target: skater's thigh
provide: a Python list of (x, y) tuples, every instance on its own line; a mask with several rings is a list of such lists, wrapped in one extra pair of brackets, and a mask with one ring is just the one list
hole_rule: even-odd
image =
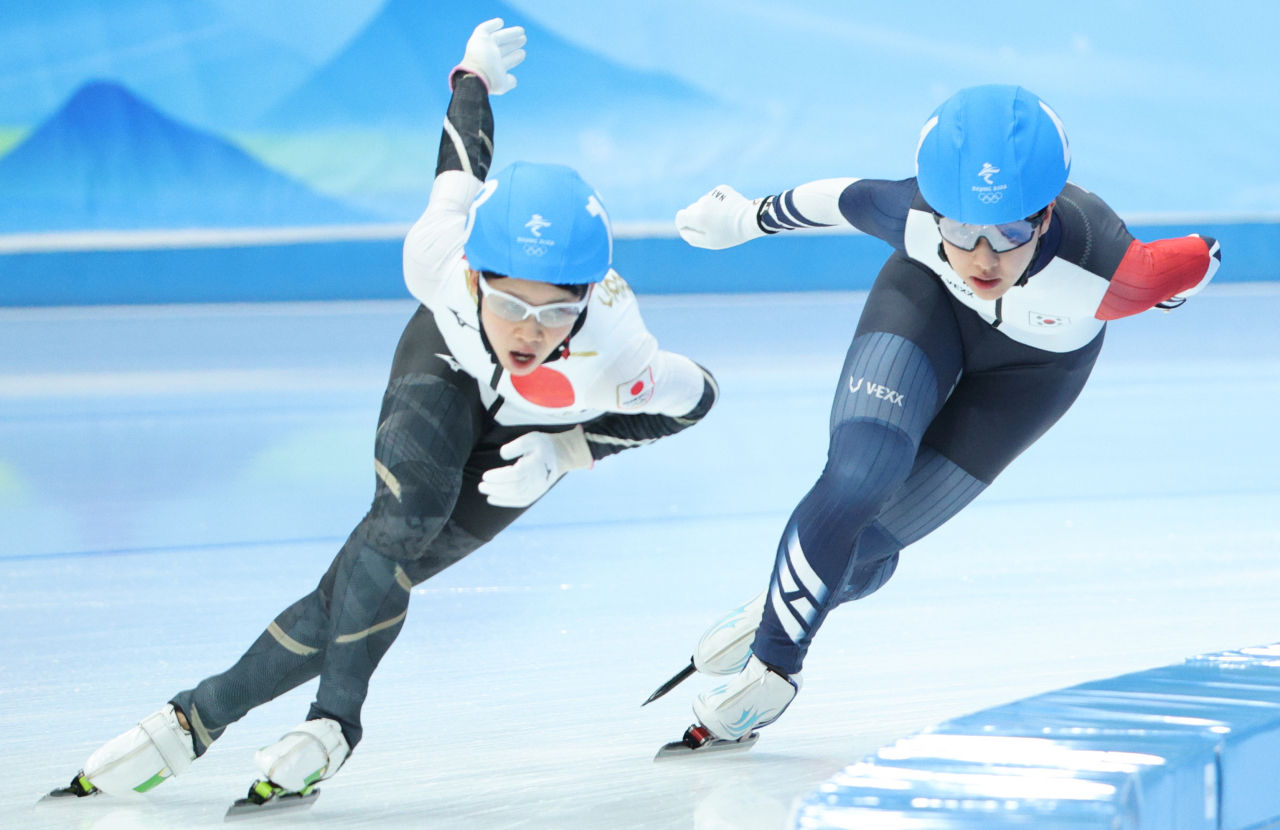
[(461, 472), (461, 487), (454, 507), (443, 529), (413, 561), (404, 563), (404, 567), (414, 584), (421, 582), (453, 564), (493, 539), (528, 509), (497, 506), (489, 503), (486, 495), (479, 491), (478, 486), (485, 472), (491, 469), (512, 464), (513, 460), (501, 458), (501, 447), (520, 436), (533, 431), (554, 432), (570, 429), (576, 425), (526, 425), (510, 427), (491, 423), (469, 457)]
[[(955, 310), (946, 290), (936, 275), (900, 253), (895, 253), (883, 266), (869, 294), (861, 316), (845, 367), (847, 376), (854, 353), (860, 343), (868, 343), (868, 334), (889, 335), (877, 339), (881, 344), (898, 343), (884, 349), (882, 360), (900, 363), (906, 360), (913, 350), (919, 350), (927, 360), (934, 376), (936, 404), (940, 405), (947, 397), (961, 371), (964, 359), (964, 346)], [(911, 344), (911, 349), (902, 349), (901, 341)]]
[(925, 433), (923, 443), (975, 478), (988, 484), (1012, 461), (1035, 442), (1069, 409), (1085, 386), (1103, 342), (1102, 332), (1090, 344), (1073, 352), (1055, 353), (1034, 349), (1004, 338), (1000, 348), (1005, 356), (994, 355), (990, 342), (981, 348), (982, 362), (973, 361)]

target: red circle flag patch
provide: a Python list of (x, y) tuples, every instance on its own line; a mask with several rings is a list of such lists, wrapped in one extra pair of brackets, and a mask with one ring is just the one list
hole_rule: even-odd
[(562, 408), (572, 405), (575, 401), (573, 386), (566, 376), (559, 372), (544, 366), (540, 366), (528, 375), (511, 375), (511, 383), (519, 395), (527, 401), (536, 405), (549, 408)]
[(617, 386), (618, 407), (623, 410), (640, 408), (647, 404), (652, 397), (654, 392), (652, 370), (648, 367), (637, 377)]

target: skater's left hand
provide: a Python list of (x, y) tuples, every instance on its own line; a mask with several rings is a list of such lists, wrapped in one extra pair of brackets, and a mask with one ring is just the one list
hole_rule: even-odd
[(593, 460), (581, 425), (569, 431), (557, 433), (530, 432), (517, 438), (501, 447), (500, 454), (503, 459), (518, 459), (514, 464), (487, 470), (477, 488), (493, 506), (520, 508), (529, 506), (540, 498), (569, 470), (590, 467)]
[[(464, 58), (454, 71), (461, 70), (475, 74), (484, 82), (491, 95), (502, 95), (516, 86), (517, 78), (509, 72), (524, 60), (526, 53), (522, 48), (527, 41), (523, 27), (513, 27), (503, 28), (503, 19), (495, 18), (478, 25), (467, 42)], [(449, 79), (452, 86), (452, 71)]]

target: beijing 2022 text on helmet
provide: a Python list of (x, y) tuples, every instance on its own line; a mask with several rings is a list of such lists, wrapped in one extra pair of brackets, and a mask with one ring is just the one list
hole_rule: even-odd
[(468, 236), (463, 248), (470, 268), (480, 271), (487, 271), (515, 278), (567, 285), (602, 281), (611, 268), (613, 242), (610, 220), (598, 195), (573, 169), (562, 165), (517, 162), (490, 176), (471, 205), (467, 223)]
[(1071, 152), (1065, 130), (1057, 114), (1035, 95), (1020, 86), (990, 85), (966, 88), (952, 96), (935, 111), (922, 130), (916, 156), (918, 186), (927, 203), (939, 214), (963, 223), (991, 225), (1012, 222), (1033, 215), (1056, 198), (1066, 184), (1071, 164)]

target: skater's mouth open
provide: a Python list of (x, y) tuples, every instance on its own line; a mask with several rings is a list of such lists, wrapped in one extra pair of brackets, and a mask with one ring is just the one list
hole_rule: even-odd
[(492, 275), (482, 278), (479, 272), (469, 271), (468, 275), (474, 295), (483, 300), (480, 305), (480, 322), (489, 342), (493, 356), (502, 368), (515, 375), (524, 375), (534, 372), (570, 335), (587, 302), (587, 292), (579, 293), (555, 284)]

